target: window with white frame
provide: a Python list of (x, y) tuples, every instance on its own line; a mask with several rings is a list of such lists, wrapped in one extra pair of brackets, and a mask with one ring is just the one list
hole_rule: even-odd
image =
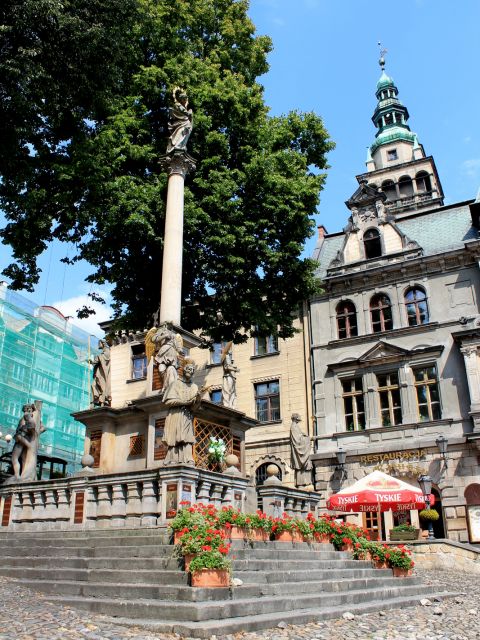
[(258, 336), (254, 338), (254, 355), (259, 356), (278, 353), (278, 337), (271, 335), (269, 336)]

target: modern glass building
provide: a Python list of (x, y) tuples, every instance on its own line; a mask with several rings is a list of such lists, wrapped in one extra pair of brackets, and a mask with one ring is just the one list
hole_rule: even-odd
[(0, 286), (0, 430), (2, 434), (0, 444), (4, 451), (11, 448), (5, 441), (5, 435), (14, 433), (21, 415), (22, 404), (38, 400), (42, 401), (42, 422), (48, 429), (41, 435), (39, 452), (59, 457), (68, 461), (68, 471), (73, 471), (77, 467), (83, 454), (84, 426), (72, 418), (71, 413), (87, 408), (89, 404), (91, 372), (90, 359), (91, 344), (97, 347), (97, 340), (73, 325), (70, 320), (53, 307), (37, 305), (20, 295), (9, 290), (3, 282)]

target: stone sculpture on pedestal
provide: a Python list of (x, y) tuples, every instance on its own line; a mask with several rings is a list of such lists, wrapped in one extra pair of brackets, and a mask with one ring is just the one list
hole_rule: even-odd
[(13, 481), (26, 481), (37, 480), (37, 456), (39, 444), (39, 436), (45, 431), (45, 427), (41, 423), (41, 416), (40, 411), (42, 403), (38, 401), (35, 403), (24, 405), (22, 409), (23, 414), (18, 424), (14, 439), (15, 443), (11, 454), (12, 465), (14, 472)]
[(90, 361), (93, 366), (93, 379), (91, 389), (91, 406), (111, 406), (111, 392), (110, 359), (110, 348), (108, 344), (105, 340), (100, 340), (98, 344), (101, 354), (97, 355), (94, 359)]
[(236, 398), (236, 374), (239, 370), (233, 363), (233, 357), (231, 349), (232, 347), (232, 342), (229, 342), (225, 347), (222, 352), (223, 377), (222, 386), (222, 403), (224, 407), (235, 408)]
[(171, 383), (165, 390), (163, 400), (168, 410), (165, 422), (163, 441), (168, 448), (164, 462), (165, 465), (178, 464), (194, 464), (193, 453), (193, 445), (195, 441), (192, 412), (200, 403), (204, 389), (199, 389), (197, 385), (192, 382), (192, 378), (195, 371), (195, 363), (186, 360), (183, 371), (183, 380), (178, 379)]
[(299, 414), (293, 413), (291, 417), (290, 443), (291, 447), (291, 465), (295, 472), (295, 485), (298, 487), (304, 487), (312, 484), (312, 463), (310, 459), (310, 440), (309, 436), (303, 433), (299, 425), (301, 418)]
[(178, 379), (178, 357), (181, 346), (181, 337), (169, 329), (166, 325), (162, 325), (155, 334), (152, 339), (157, 351), (155, 355), (155, 362), (157, 363), (162, 382), (162, 388), (166, 389), (174, 382)]
[(187, 143), (193, 128), (193, 114), (191, 109), (188, 109), (188, 98), (186, 93), (181, 88), (177, 87), (173, 90), (174, 105), (170, 110), (170, 118), (168, 126), (170, 134), (167, 146), (167, 154), (170, 154), (177, 150), (184, 151), (186, 150)]

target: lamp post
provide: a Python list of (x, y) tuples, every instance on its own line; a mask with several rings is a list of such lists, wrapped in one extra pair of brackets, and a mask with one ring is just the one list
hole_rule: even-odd
[[(418, 479), (419, 484), (425, 499), (426, 509), (430, 509), (430, 498), (432, 486), (432, 481), (429, 475), (420, 475)], [(435, 539), (432, 522), (428, 519), (428, 540), (431, 540)]]
[(446, 456), (448, 444), (448, 439), (447, 439), (442, 435), (437, 438), (435, 442), (439, 450), (442, 459), (446, 469), (448, 466), (448, 460)]

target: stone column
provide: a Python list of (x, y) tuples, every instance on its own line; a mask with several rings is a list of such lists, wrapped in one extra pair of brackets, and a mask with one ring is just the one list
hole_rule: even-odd
[(160, 311), (160, 324), (169, 322), (180, 327), (181, 313), (181, 295), (183, 239), (184, 201), (184, 181), (187, 174), (195, 170), (195, 161), (184, 151), (176, 151), (171, 154), (160, 157), (160, 166), (169, 174), (168, 183), (163, 253), (162, 276)]
[(463, 355), (464, 359), (470, 398), (470, 411), (480, 411), (480, 375), (478, 354), (476, 345), (467, 345), (460, 349)]

